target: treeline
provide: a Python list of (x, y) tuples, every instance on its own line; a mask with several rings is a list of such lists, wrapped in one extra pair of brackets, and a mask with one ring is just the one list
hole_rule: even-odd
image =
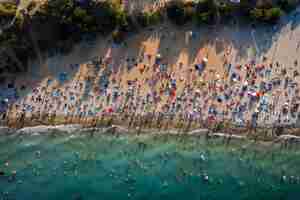
[(177, 25), (181, 25), (186, 23), (192, 21), (198, 24), (208, 24), (223, 23), (229, 20), (236, 18), (247, 19), (252, 22), (275, 23), (278, 21), (283, 14), (292, 10), (299, 4), (299, 0), (242, 0), (238, 3), (235, 3), (228, 0), (223, 1), (213, 0), (201, 0), (189, 2), (186, 2), (178, 0), (174, 0), (169, 3), (167, 7), (167, 14), (169, 19)]
[[(298, 5), (300, 0), (241, 0), (240, 3), (233, 3), (228, 0), (200, 0), (196, 2), (185, 2), (181, 0), (174, 0), (170, 2), (163, 8), (152, 9), (151, 11), (136, 11), (129, 15), (123, 8), (119, 1), (112, 1), (98, 2), (90, 0), (52, 0), (40, 6), (36, 11), (36, 3), (32, 1), (26, 11), (18, 11), (15, 5), (8, 3), (0, 3), (0, 24), (2, 28), (14, 19), (13, 24), (7, 29), (0, 31), (0, 56), (2, 60), (0, 70), (0, 74), (6, 71), (13, 72), (26, 70), (26, 63), (29, 58), (33, 58), (37, 55), (37, 51), (43, 52), (53, 48), (59, 48), (64, 52), (68, 52), (76, 42), (80, 41), (85, 33), (90, 34), (101, 34), (105, 35), (112, 34), (113, 38), (115, 42), (122, 42), (128, 33), (135, 32), (145, 27), (159, 23), (165, 19), (169, 20), (175, 24), (180, 25), (190, 22), (194, 22), (199, 25), (221, 23), (232, 20), (233, 17), (246, 18), (252, 21), (259, 22), (275, 23), (284, 12), (288, 12)], [(3, 62), (8, 65), (3, 67)]]

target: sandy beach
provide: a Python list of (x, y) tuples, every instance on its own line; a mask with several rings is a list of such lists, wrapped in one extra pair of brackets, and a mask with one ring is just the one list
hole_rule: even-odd
[(72, 116), (75, 121), (79, 118), (96, 118), (109, 115), (119, 115), (129, 120), (128, 116), (163, 116), (173, 119), (211, 124), (222, 121), (227, 121), (242, 126), (255, 126), (290, 125), (297, 126), (299, 122), (299, 76), (298, 67), (300, 36), (300, 29), (298, 25), (300, 18), (296, 11), (288, 16), (283, 18), (278, 25), (253, 27), (238, 24), (203, 28), (187, 25), (180, 29), (168, 23), (149, 28), (131, 36), (121, 45), (112, 43), (111, 38), (100, 38), (83, 42), (79, 45), (68, 55), (63, 55), (58, 51), (52, 51), (41, 60), (35, 61), (29, 64), (30, 68), (26, 74), (7, 77), (2, 81), (0, 97), (2, 117), (7, 121), (24, 118), (31, 119), (43, 116), (47, 118), (62, 116)]

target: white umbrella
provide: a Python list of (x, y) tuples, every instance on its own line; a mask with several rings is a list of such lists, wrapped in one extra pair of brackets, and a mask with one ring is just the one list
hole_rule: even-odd
[(109, 48), (106, 53), (105, 58), (106, 59), (110, 59), (112, 56), (112, 50), (113, 49)]

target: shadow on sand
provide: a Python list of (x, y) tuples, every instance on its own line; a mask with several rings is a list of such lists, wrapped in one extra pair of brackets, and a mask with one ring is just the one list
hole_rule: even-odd
[[(137, 59), (144, 59), (142, 55), (145, 51), (145, 45), (152, 45), (149, 51), (153, 54), (161, 54), (170, 66), (178, 65), (182, 60), (180, 56), (185, 55), (185, 65), (190, 66), (195, 63), (199, 62), (199, 57), (209, 57), (214, 54), (213, 58), (220, 61), (212, 61), (212, 65), (219, 65), (225, 52), (230, 48), (234, 53), (231, 63), (247, 62), (253, 59), (259, 59), (270, 51), (275, 46), (278, 39), (284, 31), (289, 31), (292, 38), (293, 32), (300, 24), (300, 16), (296, 11), (284, 17), (278, 25), (256, 25), (256, 27), (239, 23), (228, 25), (220, 25), (216, 27), (198, 27), (191, 25), (180, 27), (173, 26), (167, 22), (155, 27), (146, 29), (130, 37), (121, 45), (112, 44), (111, 38), (99, 38), (92, 40), (80, 42), (69, 55), (63, 55), (56, 51), (51, 50), (48, 55), (44, 55), (44, 60), (41, 67), (36, 61), (31, 62), (28, 72), (14, 76), (2, 75), (0, 99), (1, 102), (8, 100), (10, 104), (22, 99), (29, 94), (44, 81), (51, 79), (58, 82), (58, 88), (63, 88), (65, 84), (76, 79), (83, 79), (87, 78), (91, 75), (91, 85), (87, 87), (85, 93), (89, 93), (96, 88), (101, 80), (106, 78), (107, 74), (102, 74), (103, 70), (93, 67), (80, 72), (82, 64), (108, 57), (112, 57), (111, 70), (117, 73), (124, 72), (124, 67), (128, 65), (127, 60), (132, 58)], [(63, 84), (59, 80), (62, 73), (67, 74), (67, 79)], [(14, 88), (7, 89), (8, 84), (13, 85)], [(212, 66), (217, 68), (221, 68), (224, 66)], [(3, 113), (5, 107), (1, 104)], [(188, 34), (192, 32), (192, 37)], [(8, 94), (14, 92), (17, 94)], [(26, 86), (25, 90), (23, 86)]]

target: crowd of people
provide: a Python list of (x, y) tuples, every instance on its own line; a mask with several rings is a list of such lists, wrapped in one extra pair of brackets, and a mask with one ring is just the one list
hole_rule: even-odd
[(24, 85), (15, 88), (13, 83), (2, 85), (1, 104), (1, 119), (7, 123), (14, 121), (23, 121), (27, 119), (38, 119), (43, 120), (62, 116), (74, 119), (85, 119), (116, 115), (124, 116), (124, 122), (132, 115), (137, 117), (148, 116), (152, 118), (191, 121), (207, 124), (226, 121), (242, 126), (275, 125), (296, 125), (300, 119), (299, 110), (299, 86), (297, 81), (299, 77), (298, 64), (296, 59), (293, 66), (285, 66), (278, 62), (273, 62), (265, 56), (260, 61), (254, 60), (241, 64), (233, 64), (226, 58), (230, 56), (230, 47), (224, 54), (223, 66), (225, 73), (219, 75), (216, 71), (207, 69), (208, 58), (204, 56), (195, 64), (186, 67), (183, 63), (177, 63), (175, 68), (160, 54), (152, 55), (142, 52), (139, 56), (124, 58), (125, 65), (117, 67), (113, 64), (115, 59), (110, 55), (95, 58), (91, 62), (84, 64), (70, 64), (69, 69), (77, 71), (73, 78), (66, 72), (60, 73), (57, 79), (49, 77), (42, 82), (24, 97), (20, 98), (20, 91), (31, 90)]

